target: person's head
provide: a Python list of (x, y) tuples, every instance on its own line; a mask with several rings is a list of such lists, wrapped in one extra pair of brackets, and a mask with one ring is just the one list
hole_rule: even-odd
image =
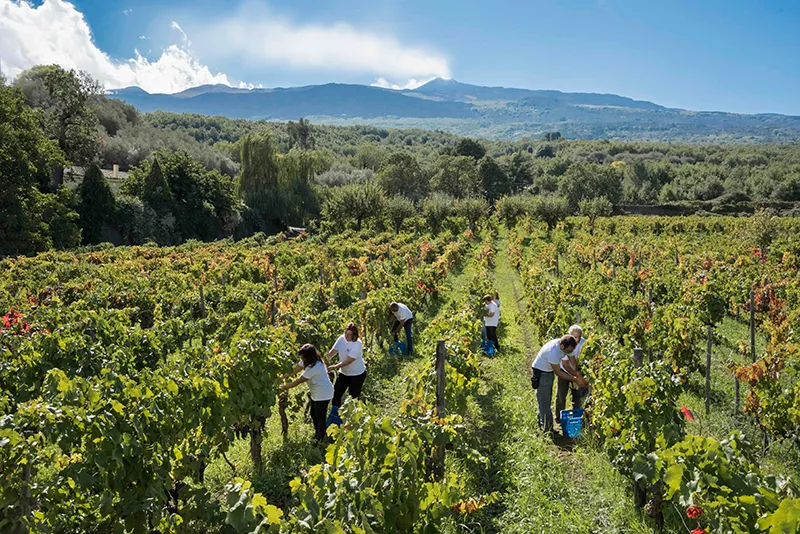
[(495, 300), (499, 300), (499, 293), (500, 292), (496, 291), (494, 293), (494, 298)]
[(299, 349), (298, 353), (301, 358), (304, 367), (308, 368), (314, 366), (317, 362), (321, 361), (321, 355), (314, 345), (306, 343)]
[(573, 336), (576, 340), (576, 341), (580, 341), (580, 340), (583, 336), (583, 332), (581, 327), (576, 324), (569, 327), (569, 335)]
[(492, 296), (488, 294), (483, 297), (483, 301), (487, 304), (489, 304), (492, 300)]
[(396, 302), (392, 302), (390, 305), (390, 310), (393, 312), (397, 312), (399, 309), (399, 307), (397, 303)]
[(560, 340), (559, 344), (560, 348), (563, 352), (568, 354), (573, 352), (577, 346), (577, 342), (575, 338), (571, 335), (564, 335)]
[(345, 339), (350, 342), (357, 341), (359, 336), (358, 329), (355, 323), (349, 322), (346, 326), (344, 332)]

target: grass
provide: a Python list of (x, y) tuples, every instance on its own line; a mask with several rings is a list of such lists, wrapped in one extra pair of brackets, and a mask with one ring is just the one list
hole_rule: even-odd
[(459, 464), (449, 467), (464, 476), (476, 493), (498, 492), (501, 497), (499, 502), (482, 510), (467, 523), (459, 526), (460, 530), (470, 532), (527, 533), (531, 532), (640, 533), (652, 532), (644, 518), (633, 507), (627, 483), (611, 465), (606, 455), (590, 443), (579, 442), (570, 453), (558, 447), (538, 429), (535, 393), (530, 386), (526, 363), (538, 348), (531, 337), (524, 316), (524, 304), (519, 297), (520, 284), (517, 275), (508, 263), (504, 240), (499, 240), (495, 281), (503, 303), (500, 338), (503, 349), (496, 357), (484, 359), (485, 386), (467, 415), (469, 437), (491, 462), (484, 468)]

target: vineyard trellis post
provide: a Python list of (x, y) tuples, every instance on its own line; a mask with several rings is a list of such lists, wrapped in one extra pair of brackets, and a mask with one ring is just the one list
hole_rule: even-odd
[(706, 358), (705, 381), (705, 412), (707, 416), (710, 412), (711, 384), (711, 362), (712, 356), (713, 334), (713, 329), (712, 325), (708, 325), (707, 330), (707, 347)]
[[(445, 341), (439, 340), (436, 347), (436, 416), (440, 418), (444, 417), (446, 413), (445, 400), (445, 379), (446, 381), (445, 367), (447, 356), (447, 351)], [(439, 445), (434, 449), (432, 474), (436, 480), (442, 480), (444, 476), (445, 456), (445, 446)]]
[[(652, 321), (653, 311), (654, 313), (653, 304), (652, 286), (648, 286), (647, 290), (649, 311), (651, 319)], [(652, 347), (648, 346), (648, 361), (651, 362), (653, 361), (653, 356)]]
[(738, 414), (740, 409), (740, 382), (738, 378), (739, 377), (735, 377), (735, 383), (734, 410), (734, 414)]
[(643, 366), (644, 352), (642, 347), (636, 346), (633, 350), (633, 356), (632, 356), (635, 369), (636, 368), (640, 368)]
[(755, 329), (755, 292), (751, 290), (750, 295), (750, 343), (752, 363), (756, 361)]

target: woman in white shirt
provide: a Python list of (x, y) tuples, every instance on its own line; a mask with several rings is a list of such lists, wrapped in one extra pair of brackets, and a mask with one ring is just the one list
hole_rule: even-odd
[(401, 328), (405, 330), (406, 342), (406, 355), (410, 357), (413, 353), (412, 329), (413, 319), (413, 314), (405, 304), (397, 302), (390, 303), (390, 312), (394, 316), (395, 321), (391, 332), (396, 343), (398, 340), (398, 334)]
[(338, 409), (341, 405), (343, 394), (348, 390), (351, 397), (355, 399), (359, 398), (366, 378), (366, 367), (363, 358), (363, 347), (362, 342), (359, 338), (358, 327), (350, 321), (346, 326), (343, 334), (336, 341), (326, 356), (327, 361), (337, 353), (340, 362), (328, 368), (332, 370), (340, 370), (334, 386), (334, 392), (332, 404), (332, 412), (338, 413)]
[(493, 299), (492, 296), (488, 294), (484, 296), (485, 312), (483, 319), (486, 330), (486, 338), (494, 343), (495, 349), (499, 351), (499, 342), (497, 336), (497, 328), (499, 324), (499, 308), (497, 304)]
[(312, 402), (311, 415), (317, 441), (323, 441), (326, 435), (326, 418), (328, 405), (334, 394), (334, 387), (329, 378), (327, 369), (318, 350), (312, 344), (305, 344), (300, 348), (298, 353), (301, 358), (292, 372), (291, 376), (302, 371), (302, 375), (290, 383), (281, 385), (281, 390), (287, 390), (295, 387), (307, 381)]

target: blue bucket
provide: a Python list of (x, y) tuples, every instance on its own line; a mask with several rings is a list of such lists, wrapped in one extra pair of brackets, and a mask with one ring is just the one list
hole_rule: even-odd
[(484, 354), (488, 355), (492, 355), (495, 353), (495, 349), (494, 342), (490, 340), (486, 339), (484, 339), (483, 341), (482, 339), (481, 347)]
[(584, 409), (575, 409), (571, 410), (562, 410), (560, 414), (562, 431), (565, 437), (570, 438), (578, 437), (581, 435), (582, 425), (582, 418), (584, 413)]
[(405, 355), (406, 351), (406, 346), (405, 342), (399, 341), (390, 345), (389, 352), (390, 355), (399, 357)]
[(340, 407), (336, 406), (332, 406), (330, 413), (326, 421), (326, 428), (332, 425), (340, 425), (344, 424), (342, 420), (338, 413)]

